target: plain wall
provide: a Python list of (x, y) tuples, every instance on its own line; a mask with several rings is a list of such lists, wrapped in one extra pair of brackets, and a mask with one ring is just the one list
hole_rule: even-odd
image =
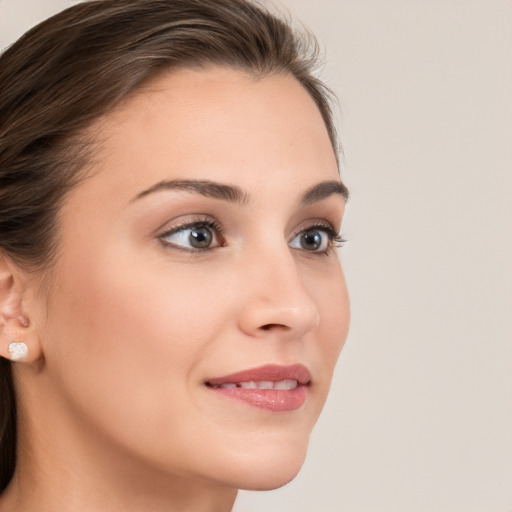
[[(295, 481), (281, 489), (266, 493), (242, 492), (235, 511), (253, 512), (512, 512), (512, 3), (507, 0), (285, 0), (281, 2), (316, 33), (329, 59), (323, 75), (341, 99), (340, 131), (345, 153), (342, 174), (352, 193), (343, 232), (349, 241), (341, 252), (351, 293), (352, 328), (335, 375), (331, 396), (312, 437), (307, 463)], [(0, 0), (0, 46), (4, 47), (34, 23), (74, 2), (61, 0)]]

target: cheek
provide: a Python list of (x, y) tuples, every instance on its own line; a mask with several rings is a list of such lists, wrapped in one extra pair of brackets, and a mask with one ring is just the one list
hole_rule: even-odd
[[(115, 258), (115, 262), (107, 257), (86, 259), (80, 273), (73, 264), (62, 265), (59, 283), (50, 304), (49, 316), (53, 321), (47, 334), (47, 358), (57, 382), (56, 389), (64, 394), (64, 399), (89, 417), (89, 421), (100, 422), (103, 429), (110, 429), (116, 437), (141, 435), (147, 428), (175, 428), (172, 424), (179, 415), (175, 413), (186, 404), (188, 392), (195, 384), (195, 370), (207, 353), (209, 345), (226, 323), (230, 308), (228, 303), (221, 300), (213, 285), (209, 285), (196, 277), (198, 272), (177, 271), (176, 266), (138, 262)], [(131, 433), (126, 431), (126, 424), (130, 425)]]
[(340, 352), (345, 342), (348, 332), (350, 320), (350, 308), (348, 295), (345, 281), (341, 266), (338, 266), (330, 272), (328, 279), (323, 279), (320, 285), (318, 281), (310, 282), (308, 287), (317, 305), (320, 317), (320, 321), (319, 332), (317, 340), (320, 356), (323, 361), (324, 367), (329, 369), (331, 377)]
[(340, 279), (338, 286), (326, 293), (323, 299), (324, 322), (329, 333), (328, 338), (333, 340), (330, 349), (337, 355), (333, 359), (334, 363), (337, 356), (341, 350), (347, 337), (350, 320), (350, 308), (348, 295), (344, 279)]
[[(64, 319), (68, 329), (92, 333), (85, 342), (91, 346), (102, 344), (105, 351), (110, 348), (115, 351), (129, 349), (132, 344), (145, 353), (158, 349), (164, 350), (176, 348), (177, 353), (181, 351), (176, 345), (193, 348), (195, 339), (201, 340), (203, 330), (215, 328), (212, 323), (216, 316), (212, 313), (211, 318), (205, 318), (209, 311), (213, 313), (220, 307), (219, 298), (211, 284), (202, 279), (200, 270), (188, 269), (170, 264), (155, 263), (138, 258), (121, 258), (117, 254), (110, 257), (95, 255), (83, 258), (84, 264), (79, 271), (73, 262), (63, 267), (59, 287), (53, 301), (50, 317)], [(186, 340), (183, 336), (184, 331), (191, 335)]]

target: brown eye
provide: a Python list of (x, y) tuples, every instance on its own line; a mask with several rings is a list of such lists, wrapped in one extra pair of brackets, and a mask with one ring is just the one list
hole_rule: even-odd
[(300, 238), (300, 244), (303, 249), (308, 250), (316, 251), (322, 247), (322, 242), (323, 240), (322, 233), (316, 230), (312, 231), (314, 230), (303, 233)]
[(207, 227), (198, 227), (196, 228), (189, 229), (189, 233), (188, 237), (190, 245), (195, 248), (206, 248), (210, 246), (214, 237), (212, 231)]
[(196, 250), (206, 250), (217, 247), (221, 245), (218, 240), (220, 229), (213, 222), (208, 221), (204, 222), (197, 222), (185, 224), (172, 229), (159, 237), (162, 242), (167, 245), (176, 249), (193, 251)]
[(289, 244), (291, 248), (299, 249), (305, 251), (322, 253), (327, 251), (330, 247), (332, 245), (333, 237), (329, 228), (316, 228), (310, 228), (301, 232), (292, 239)]

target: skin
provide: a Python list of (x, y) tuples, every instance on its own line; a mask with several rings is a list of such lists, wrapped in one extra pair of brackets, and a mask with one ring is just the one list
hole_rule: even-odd
[[(19, 398), (19, 461), (15, 477), (0, 500), (0, 510), (47, 511), (230, 511), (238, 488), (269, 489), (283, 485), (297, 474), (305, 456), (309, 435), (326, 399), (334, 366), (348, 331), (349, 307), (344, 278), (334, 244), (319, 252), (301, 247), (299, 234), (319, 223), (340, 229), (345, 201), (339, 192), (301, 206), (300, 200), (310, 188), (324, 181), (339, 181), (336, 161), (321, 115), (309, 95), (292, 77), (282, 75), (256, 79), (239, 71), (218, 68), (206, 70), (180, 70), (158, 77), (91, 128), (100, 148), (88, 178), (68, 194), (59, 219), (59, 252), (50, 287), (41, 288), (42, 281), (4, 262), (3, 333), (10, 330), (29, 345), (30, 357), (15, 367)], [(295, 411), (277, 413), (218, 396), (204, 385), (207, 379), (269, 364), (304, 364), (313, 376), (305, 404)], [(238, 187), (243, 191), (243, 202), (212, 198), (190, 190), (162, 189), (140, 195), (165, 180), (206, 180)], [(223, 234), (212, 233), (214, 244), (198, 252), (187, 246), (189, 231), (162, 238), (163, 233), (199, 218), (216, 221)], [(323, 228), (315, 228), (325, 242), (329, 236)]]

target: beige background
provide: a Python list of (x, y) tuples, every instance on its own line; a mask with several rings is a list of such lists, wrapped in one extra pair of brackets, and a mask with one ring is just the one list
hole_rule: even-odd
[[(353, 193), (344, 233), (350, 241), (342, 251), (352, 298), (353, 320), (351, 333), (339, 365), (328, 404), (312, 438), (309, 457), (299, 477), (285, 488), (268, 493), (242, 493), (236, 511), (247, 512), (512, 512), (512, 2), (505, 0), (286, 0), (282, 3), (316, 32), (329, 57), (324, 76), (341, 98), (341, 132), (345, 153), (343, 176)], [(72, 2), (63, 0), (0, 0), (0, 46), (4, 47), (30, 25)]]

